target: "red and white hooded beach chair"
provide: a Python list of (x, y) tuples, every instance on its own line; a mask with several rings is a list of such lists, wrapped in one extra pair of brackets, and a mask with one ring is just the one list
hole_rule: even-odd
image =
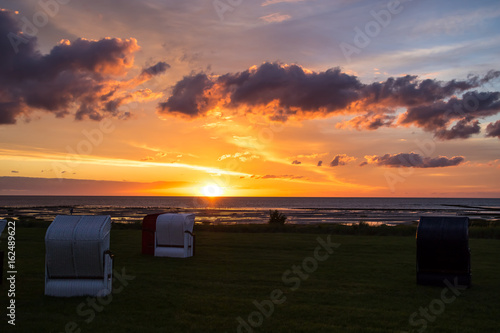
[(195, 214), (179, 214), (165, 213), (163, 214), (154, 214), (148, 215), (143, 219), (142, 236), (142, 253), (162, 257), (171, 257), (184, 258), (194, 256), (194, 237), (193, 230), (195, 218)]

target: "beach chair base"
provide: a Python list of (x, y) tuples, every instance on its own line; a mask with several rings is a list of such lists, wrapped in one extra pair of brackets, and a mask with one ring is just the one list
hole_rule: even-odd
[(444, 287), (449, 286), (445, 282), (446, 280), (450, 284), (456, 287), (461, 288), (470, 288), (471, 284), (471, 274), (454, 274), (438, 273), (440, 274), (432, 273), (426, 273), (419, 272), (417, 275), (417, 284), (422, 285), (427, 285), (442, 286)]

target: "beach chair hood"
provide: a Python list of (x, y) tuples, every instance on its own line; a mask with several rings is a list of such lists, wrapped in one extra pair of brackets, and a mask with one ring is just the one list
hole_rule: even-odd
[(158, 216), (156, 224), (157, 240), (157, 244), (161, 246), (184, 246), (184, 235), (185, 231), (193, 232), (195, 216), (194, 214), (163, 214)]
[[(111, 281), (107, 281), (111, 273), (111, 259), (109, 255), (111, 221), (110, 216), (73, 216), (58, 215), (47, 229), (45, 238), (46, 250), (46, 279), (49, 283), (48, 291), (46, 283), (46, 294), (56, 294), (53, 296), (66, 296), (95, 295), (102, 289), (104, 294), (111, 292)], [(50, 289), (64, 286), (69, 287), (68, 283), (72, 285), (73, 291), (66, 291), (64, 295), (59, 295), (57, 290)]]
[(186, 258), (194, 255), (194, 238), (193, 231), (195, 220), (195, 214), (182, 214), (164, 213), (162, 214), (151, 214), (146, 216), (143, 221), (142, 253), (156, 256), (167, 257), (175, 257)]

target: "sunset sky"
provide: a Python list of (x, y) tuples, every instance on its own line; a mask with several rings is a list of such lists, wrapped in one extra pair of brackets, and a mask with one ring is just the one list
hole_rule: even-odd
[(14, 1), (0, 0), (0, 191), (0, 195), (170, 195), (193, 196), (213, 194), (231, 196), (454, 197), (500, 197), (500, 3), (496, 0), (487, 1), (255, 0), (116, 0), (106, 1), (30, 0)]

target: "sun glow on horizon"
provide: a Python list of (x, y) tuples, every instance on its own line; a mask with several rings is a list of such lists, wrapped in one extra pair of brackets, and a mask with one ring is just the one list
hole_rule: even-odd
[(217, 184), (211, 183), (212, 184), (208, 184), (202, 188), (202, 194), (207, 197), (216, 197), (220, 196), (224, 193), (223, 189), (219, 186)]

